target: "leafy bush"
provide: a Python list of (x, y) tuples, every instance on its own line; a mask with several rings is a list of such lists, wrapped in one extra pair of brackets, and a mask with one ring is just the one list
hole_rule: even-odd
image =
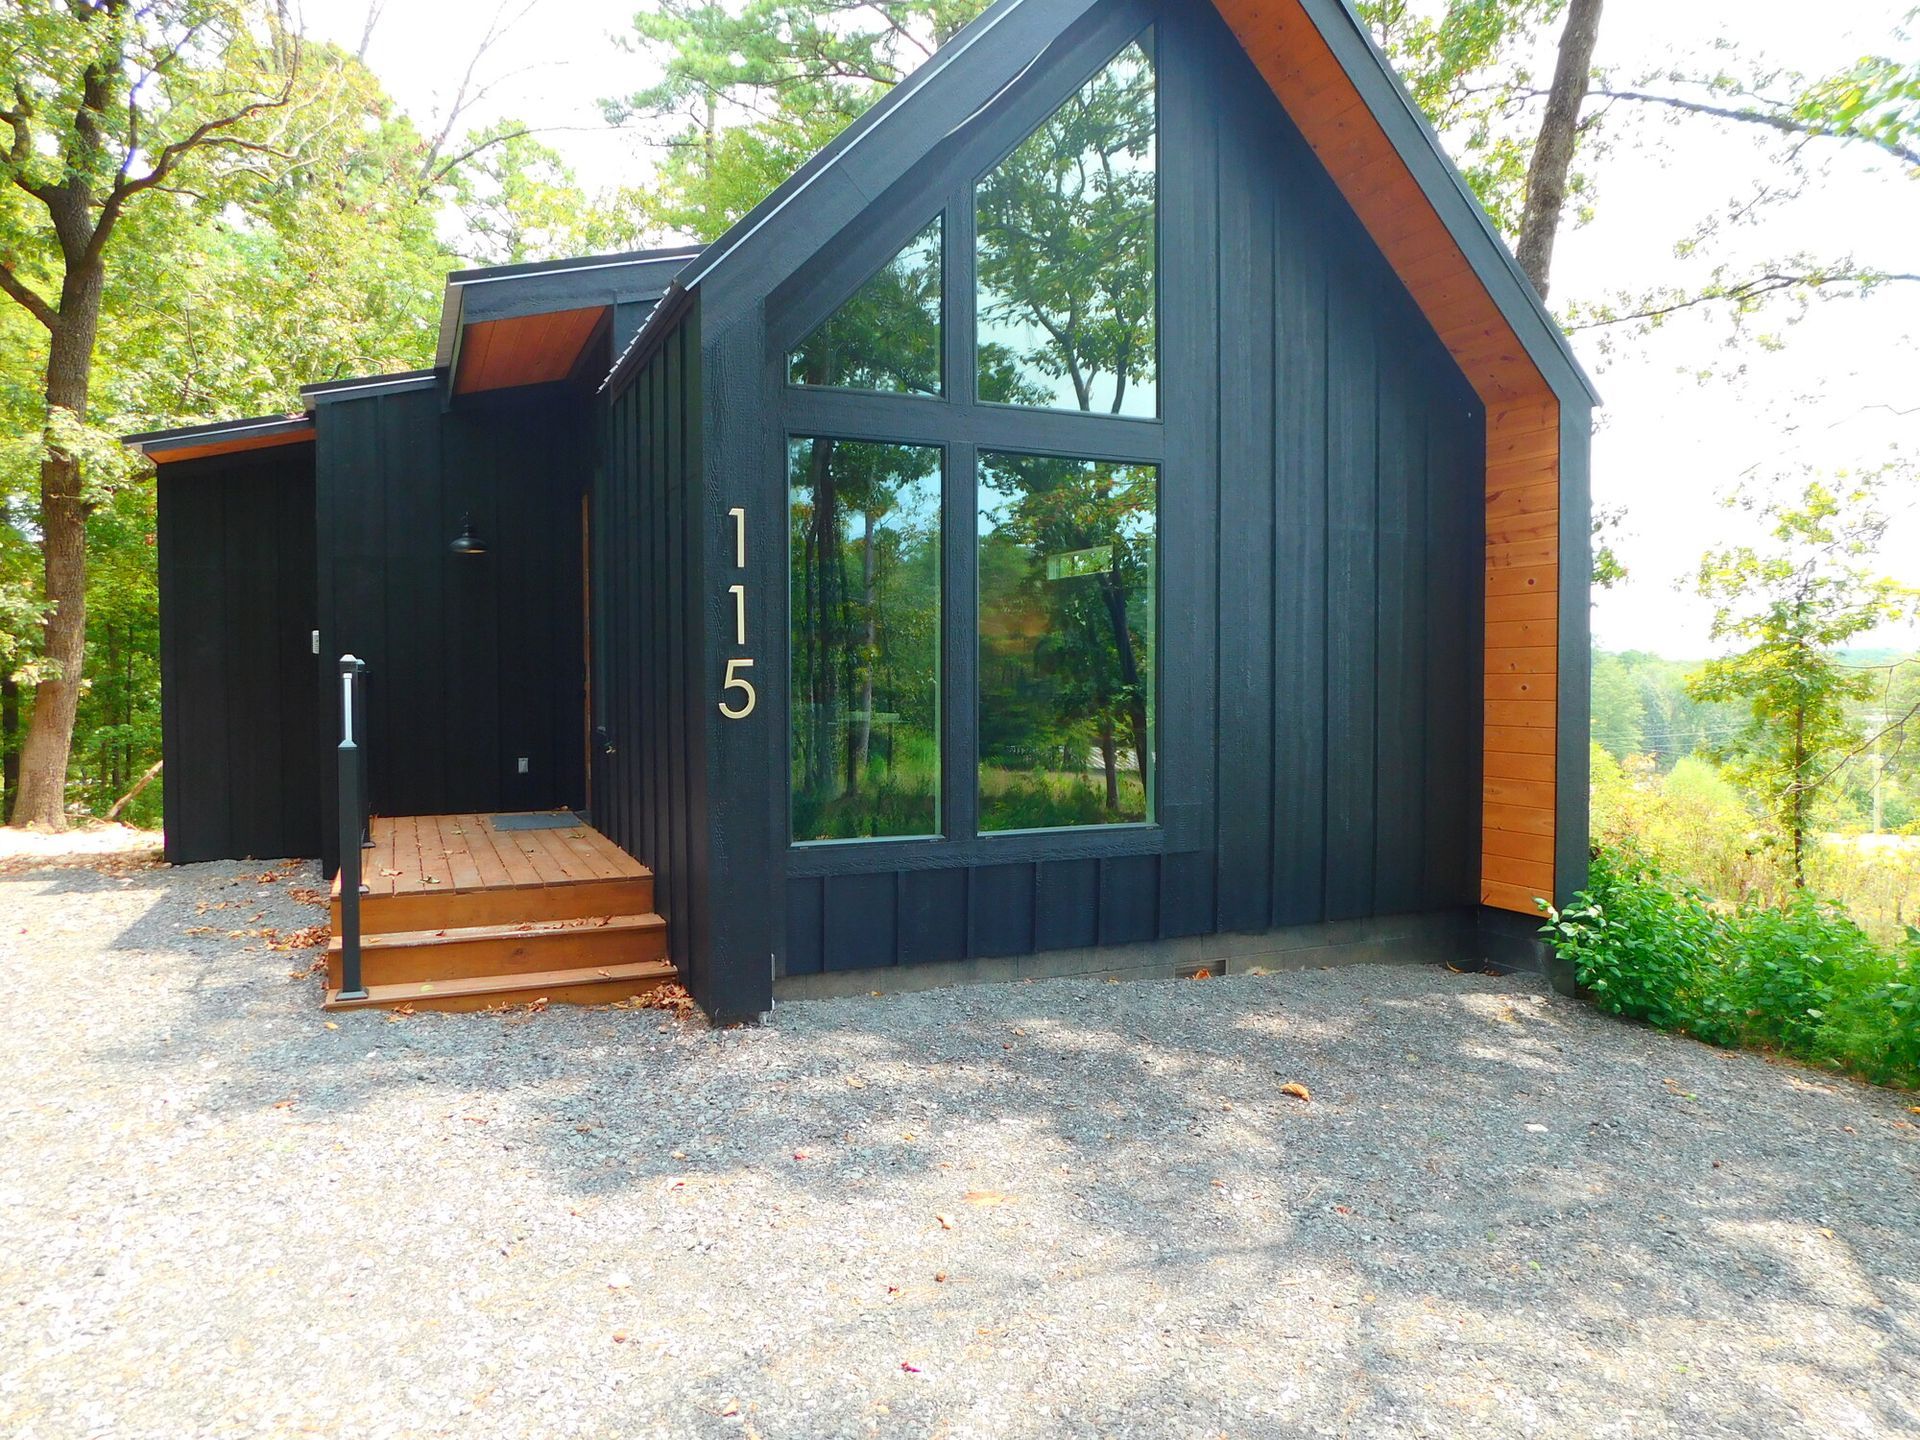
[(1774, 1050), (1884, 1083), (1920, 1086), (1920, 930), (1909, 926), (1901, 942), (1880, 946), (1838, 907), (1803, 890), (1777, 906), (1751, 900), (1730, 907), (1717, 904), (1697, 888), (1666, 873), (1639, 848), (1625, 845), (1601, 848), (1594, 859), (1589, 886), (1562, 910), (1550, 912), (1544, 931), (1599, 1008), (1718, 1044)]

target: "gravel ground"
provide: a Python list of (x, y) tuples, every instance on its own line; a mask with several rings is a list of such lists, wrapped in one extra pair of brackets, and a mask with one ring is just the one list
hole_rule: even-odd
[(14, 1002), (0, 1068), (0, 1432), (13, 1437), (772, 1436), (1920, 1436), (1920, 1134), (1910, 1100), (1609, 1022), (1528, 982), (1407, 966), (1165, 984), (1054, 982), (782, 1006), (769, 1027), (721, 1032), (648, 1010), (322, 1019), (306, 953), (268, 948), (314, 920), (311, 868), (38, 869), (0, 879), (0, 965)]

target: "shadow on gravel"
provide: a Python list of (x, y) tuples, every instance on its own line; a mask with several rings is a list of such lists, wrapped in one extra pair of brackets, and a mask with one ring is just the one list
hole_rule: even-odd
[[(767, 1030), (719, 1032), (640, 1010), (461, 1016), (342, 1015), (327, 1029), (314, 984), (284, 978), (309, 956), (192, 947), (158, 903), (113, 942), (179, 958), (181, 984), (163, 999), (169, 1046), (130, 1045), (101, 1057), (161, 1080), (187, 1056), (221, 1058), (206, 1109), (273, 1108), (298, 1095), (298, 1121), (316, 1135), (371, 1124), (427, 1133), (486, 1122), (506, 1164), (537, 1164), (560, 1192), (674, 1220), (725, 1274), (742, 1234), (785, 1218), (811, 1245), (794, 1263), (813, 1270), (871, 1208), (918, 1207), (935, 1245), (942, 1203), (972, 1226), (1032, 1226), (1032, 1266), (904, 1285), (896, 1304), (949, 1315), (957, 1295), (983, 1319), (1144, 1286), (1187, 1297), (1181, 1322), (1218, 1348), (1292, 1340), (1339, 1363), (1313, 1383), (1347, 1388), (1369, 1414), (1417, 1411), (1437, 1377), (1476, 1384), (1497, 1410), (1503, 1372), (1542, 1364), (1533, 1347), (1553, 1345), (1560, 1408), (1579, 1398), (1596, 1417), (1667, 1411), (1724, 1346), (1803, 1332), (1806, 1315), (1878, 1335), (1878, 1351), (1780, 1343), (1778, 1395), (1754, 1397), (1755, 1415), (1791, 1421), (1793, 1387), (1810, 1382), (1852, 1396), (1867, 1430), (1911, 1430), (1920, 1363), (1910, 1259), (1920, 1245), (1920, 1154), (1898, 1098), (1651, 1034), (1504, 982), (1429, 969), (1394, 971), (1384, 999), (1343, 985), (1330, 1005), (1313, 975), (1127, 985), (1062, 982), (782, 1007)], [(806, 1335), (813, 1351), (858, 1348), (863, 1314)], [(75, 870), (51, 882), (79, 899), (119, 882)], [(1114, 1373), (1104, 1403), (1118, 1414), (1147, 1377)], [(1146, 1349), (1154, 1406), (1179, 1391)], [(961, 1153), (1004, 1158), (945, 1174), (957, 1137)], [(1201, 1416), (1217, 1397), (1197, 1390), (1183, 1398)], [(741, 1272), (748, 1293), (778, 1277)]]

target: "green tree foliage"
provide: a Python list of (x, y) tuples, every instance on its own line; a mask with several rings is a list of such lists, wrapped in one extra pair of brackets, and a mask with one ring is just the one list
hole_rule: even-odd
[(1835, 652), (1849, 640), (1908, 612), (1913, 591), (1875, 573), (1871, 563), (1888, 523), (1877, 504), (1879, 485), (1891, 477), (1911, 485), (1911, 477), (1899, 471), (1835, 482), (1807, 478), (1794, 501), (1741, 502), (1757, 511), (1769, 529), (1766, 544), (1726, 547), (1704, 556), (1697, 579), (1699, 592), (1716, 604), (1713, 637), (1742, 647), (1707, 664), (1690, 685), (1696, 699), (1743, 703), (1749, 715), (1741, 731), (1716, 747), (1737, 778), (1759, 798), (1768, 817), (1788, 846), (1795, 883), (1804, 883), (1806, 851), (1816, 800), (1843, 763), (1858, 753), (1863, 737), (1856, 706), (1874, 696), (1872, 675), (1846, 664)]
[(714, 0), (664, 0), (635, 14), (634, 47), (663, 67), (659, 83), (604, 105), (614, 123), (653, 122), (666, 126), (665, 155), (642, 203), (647, 228), (710, 240), (725, 230), (980, 11), (987, 0), (866, 0), (862, 3), (824, 3), (820, 0), (749, 0), (743, 5)]
[(1591, 723), (1593, 741), (1618, 760), (1644, 750), (1643, 711), (1644, 702), (1641, 690), (1627, 666), (1619, 656), (1596, 651), (1593, 659), (1591, 689)]
[(470, 160), (451, 176), (461, 222), (460, 250), (475, 265), (503, 265), (637, 248), (641, 232), (643, 206), (637, 193), (589, 198), (559, 152), (539, 140), (522, 121), (512, 120), (498, 123), (469, 138)]

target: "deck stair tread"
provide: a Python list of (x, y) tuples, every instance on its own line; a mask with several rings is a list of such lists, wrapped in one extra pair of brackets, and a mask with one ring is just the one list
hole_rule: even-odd
[[(362, 935), (362, 953), (370, 953), (379, 950), (465, 944), (477, 941), (496, 940), (516, 941), (549, 936), (567, 938), (606, 933), (641, 933), (665, 929), (665, 920), (656, 913), (647, 913), (564, 920), (372, 933)], [(342, 942), (337, 934), (330, 937), (329, 949), (338, 949)]]
[(567, 991), (565, 998), (579, 999), (598, 991), (609, 1001), (674, 979), (678, 972), (669, 960), (651, 960), (624, 964), (581, 967), (515, 974), (490, 975), (449, 980), (368, 985), (366, 999), (340, 1000), (338, 988), (329, 987), (323, 1007), (330, 1010), (385, 1007), (407, 1004), (428, 1008), (437, 1004), (510, 1003), (520, 999), (534, 1000)]

